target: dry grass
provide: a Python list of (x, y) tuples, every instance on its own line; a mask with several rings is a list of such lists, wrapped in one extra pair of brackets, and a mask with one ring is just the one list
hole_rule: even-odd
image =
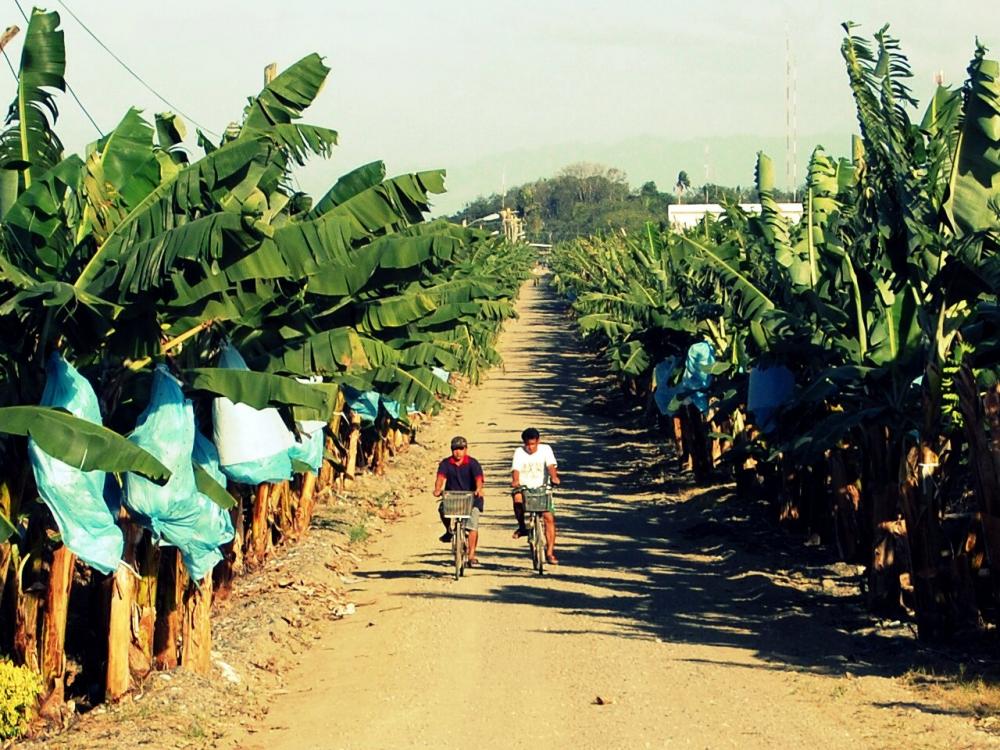
[(920, 667), (909, 670), (902, 678), (904, 683), (919, 690), (926, 698), (947, 712), (979, 718), (997, 717), (1000, 713), (1000, 681), (977, 672), (970, 671), (965, 664), (959, 664), (957, 670), (938, 671), (932, 668)]

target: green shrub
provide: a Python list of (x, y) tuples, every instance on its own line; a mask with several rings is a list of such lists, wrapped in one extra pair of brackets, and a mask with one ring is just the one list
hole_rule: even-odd
[(351, 544), (355, 544), (363, 542), (370, 536), (369, 532), (363, 522), (351, 527), (349, 531), (349, 540)]
[(8, 661), (0, 661), (0, 740), (14, 739), (22, 735), (35, 715), (38, 697), (42, 689), (41, 677), (30, 669), (16, 666)]

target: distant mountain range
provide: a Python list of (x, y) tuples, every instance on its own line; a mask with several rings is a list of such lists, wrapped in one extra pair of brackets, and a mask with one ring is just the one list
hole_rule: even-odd
[[(774, 160), (777, 186), (785, 189), (785, 138), (769, 136), (733, 136), (680, 140), (651, 136), (640, 136), (613, 143), (563, 144), (510, 151), (482, 157), (471, 163), (451, 165), (447, 169), (447, 193), (434, 201), (434, 215), (452, 214), (477, 197), (501, 192), (504, 186), (509, 187), (552, 176), (568, 164), (579, 162), (595, 162), (625, 170), (631, 185), (637, 187), (652, 179), (663, 192), (671, 191), (680, 170), (686, 171), (694, 188), (706, 182), (729, 186), (753, 184), (756, 153), (762, 150)], [(810, 154), (816, 145), (822, 145), (832, 156), (850, 155), (850, 132), (799, 135), (797, 153), (799, 185), (803, 182)]]

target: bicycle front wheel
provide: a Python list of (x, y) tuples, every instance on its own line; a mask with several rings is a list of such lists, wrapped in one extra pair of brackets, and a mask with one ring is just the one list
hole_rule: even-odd
[(455, 521), (455, 528), (453, 534), (453, 544), (455, 571), (455, 579), (458, 580), (463, 574), (464, 570), (465, 548), (465, 534), (464, 525), (461, 520)]
[(543, 518), (541, 513), (536, 513), (534, 516), (533, 530), (534, 542), (533, 554), (534, 558), (534, 565), (540, 576), (544, 571), (546, 543), (545, 539)]

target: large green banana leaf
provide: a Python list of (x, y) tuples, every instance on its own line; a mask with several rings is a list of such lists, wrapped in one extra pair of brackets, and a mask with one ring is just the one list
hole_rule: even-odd
[(966, 105), (950, 187), (944, 210), (954, 231), (965, 233), (1000, 228), (1000, 62), (985, 59), (985, 49), (980, 46), (969, 68), (970, 77), (966, 95)]
[(689, 237), (682, 237), (681, 242), (716, 268), (734, 287), (742, 296), (746, 306), (745, 315), (752, 318), (776, 308), (775, 304), (750, 276), (745, 268), (741, 267), (739, 256), (735, 248), (731, 246), (712, 248)]
[(197, 464), (192, 463), (192, 467), (194, 472), (195, 483), (198, 491), (205, 495), (211, 500), (222, 508), (228, 510), (236, 506), (236, 501), (223, 486), (216, 481), (206, 470)]
[(354, 196), (381, 183), (385, 179), (386, 171), (384, 161), (375, 161), (357, 168), (339, 178), (332, 188), (326, 193), (306, 215), (306, 219), (314, 219), (319, 217)]
[(420, 293), (380, 298), (365, 306), (362, 320), (358, 323), (361, 332), (376, 332), (388, 328), (396, 328), (410, 324), (433, 312), (436, 308), (434, 301), (425, 294)]
[(284, 372), (296, 375), (321, 375), (325, 377), (372, 368), (368, 344), (354, 328), (345, 326), (318, 332), (302, 338), (293, 339), (284, 347), (276, 351), (255, 352), (254, 362), (269, 372)]
[(84, 471), (98, 470), (110, 472), (134, 472), (152, 481), (163, 484), (170, 476), (170, 471), (156, 458), (124, 437), (109, 429), (79, 418), (59, 409), (40, 406), (14, 406), (0, 408), (0, 432), (14, 435), (31, 436), (43, 451), (69, 465)]
[(32, 180), (47, 171), (61, 160), (63, 147), (48, 118), (56, 119), (57, 111), (51, 89), (65, 91), (66, 85), (64, 77), (66, 62), (63, 32), (58, 29), (60, 18), (56, 12), (48, 13), (35, 9), (30, 17), (22, 51), (16, 99), (12, 102), (7, 118), (7, 126), (0, 138), (0, 169), (5, 175), (0, 203), (0, 216), (4, 215), (16, 198), (17, 189), (11, 190), (9, 170), (20, 171), (24, 188), (30, 187)]
[[(152, 147), (154, 130), (141, 116), (137, 109), (131, 108), (111, 133), (101, 139), (87, 158), (83, 192), (86, 197), (86, 209), (83, 227), (78, 231), (91, 232), (97, 242), (102, 242), (123, 217), (127, 206), (137, 205), (158, 186), (160, 179), (160, 167)], [(114, 210), (115, 204), (120, 204), (119, 210)]]
[(275, 77), (256, 97), (252, 98), (245, 110), (241, 136), (258, 133), (267, 133), (300, 164), (304, 163), (306, 156), (310, 154), (329, 156), (337, 142), (337, 133), (331, 129), (294, 123), (311, 104), (319, 93), (330, 70), (315, 52), (298, 61)]
[[(180, 214), (182, 222), (197, 211), (203, 211), (215, 205), (213, 194), (240, 184), (253, 162), (266, 162), (271, 148), (266, 140), (246, 137), (229, 143), (178, 171), (176, 175), (162, 182), (136, 205), (130, 206), (127, 214), (96, 249), (73, 283), (77, 287), (99, 295), (109, 289), (120, 285), (122, 276), (127, 270), (130, 280), (146, 280), (150, 283), (160, 284), (170, 267), (164, 263), (162, 255), (156, 252), (145, 252), (140, 260), (133, 255), (137, 243), (156, 243), (157, 235), (175, 228)], [(188, 249), (187, 253), (198, 256), (219, 246), (216, 242), (205, 247)], [(217, 233), (223, 231), (225, 224), (216, 224)]]
[(256, 409), (296, 405), (321, 410), (328, 406), (328, 393), (309, 384), (301, 383), (294, 379), (271, 373), (223, 368), (195, 368), (185, 372), (186, 377), (192, 388), (228, 398), (233, 402), (244, 403)]

